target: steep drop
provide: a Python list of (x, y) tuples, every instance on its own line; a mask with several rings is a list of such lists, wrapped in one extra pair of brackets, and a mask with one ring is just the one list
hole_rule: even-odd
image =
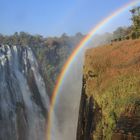
[(122, 41), (107, 45), (87, 50), (85, 57), (85, 60), (83, 76), (83, 83), (81, 99), (80, 107), (78, 124), (77, 133), (77, 140), (140, 140), (140, 46), (140, 40), (138, 39), (136, 40)]

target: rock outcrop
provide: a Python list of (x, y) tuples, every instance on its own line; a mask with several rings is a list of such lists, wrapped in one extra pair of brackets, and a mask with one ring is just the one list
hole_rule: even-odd
[(81, 99), (79, 115), (78, 127), (77, 132), (77, 140), (92, 140), (93, 138), (93, 133), (96, 129), (96, 127), (95, 127), (97, 124), (101, 119), (101, 110), (97, 104), (91, 96), (89, 99), (85, 92), (85, 88), (86, 84), (85, 82), (86, 82), (84, 78), (83, 79), (83, 83)]

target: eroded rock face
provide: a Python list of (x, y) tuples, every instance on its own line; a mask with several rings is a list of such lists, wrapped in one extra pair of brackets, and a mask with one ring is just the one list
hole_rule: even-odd
[[(96, 130), (96, 126), (100, 120), (101, 118), (101, 108), (99, 108), (99, 107), (93, 98), (94, 97), (89, 97), (89, 99), (85, 92), (87, 91), (85, 91), (86, 85), (86, 81), (83, 77), (83, 81), (82, 92), (80, 106), (79, 115), (77, 131), (77, 140), (93, 140), (94, 131)], [(99, 136), (100, 138), (103, 136)]]
[(139, 102), (137, 102), (133, 105), (129, 105), (131, 106), (126, 107), (125, 111), (124, 111), (119, 119), (118, 119), (115, 130), (114, 131), (112, 138), (112, 140), (139, 140), (140, 138), (140, 106)]
[(31, 49), (29, 48), (30, 47), (1, 45), (0, 48), (0, 140), (32, 140), (30, 139), (37, 140), (45, 140), (46, 123), (47, 113), (49, 105), (49, 100), (48, 96), (46, 92), (45, 85), (43, 79), (40, 74), (38, 69), (38, 65), (36, 60), (33, 54)]
[[(80, 106), (78, 123), (77, 132), (77, 140), (103, 140), (106, 138), (104, 137), (103, 136), (103, 130), (104, 128), (102, 126), (102, 129), (97, 136), (95, 133), (97, 125), (101, 122), (102, 116), (102, 108), (100, 108), (93, 97), (88, 97), (86, 94), (86, 81), (83, 77), (83, 82), (81, 99)], [(133, 103), (133, 105), (131, 105), (127, 106), (124, 112), (123, 111), (119, 119), (117, 119), (116, 123), (116, 127), (113, 132), (111, 140), (140, 140), (140, 105), (139, 100), (138, 98), (138, 102)], [(101, 125), (104, 126), (103, 124)]]

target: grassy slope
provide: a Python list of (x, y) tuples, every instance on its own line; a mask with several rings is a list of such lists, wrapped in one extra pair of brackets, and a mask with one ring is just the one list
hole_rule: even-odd
[(89, 96), (93, 96), (96, 101), (101, 108), (102, 112), (102, 120), (98, 125), (96, 128), (96, 132), (94, 133), (94, 137), (98, 137), (98, 135), (102, 132), (104, 136), (104, 139), (108, 140), (111, 139), (112, 132), (115, 127), (117, 119), (120, 117), (128, 106), (130, 107), (133, 106), (136, 101), (140, 101), (140, 46), (140, 40), (126, 40), (128, 41), (123, 41), (103, 46), (96, 48), (94, 48), (87, 50), (85, 60), (84, 71), (84, 75), (86, 79), (86, 94)]

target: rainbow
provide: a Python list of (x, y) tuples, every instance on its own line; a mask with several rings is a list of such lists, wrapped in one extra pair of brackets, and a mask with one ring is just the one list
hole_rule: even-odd
[(64, 80), (73, 62), (78, 54), (83, 48), (84, 47), (85, 47), (87, 43), (89, 43), (92, 38), (97, 32), (98, 31), (114, 18), (123, 12), (131, 7), (136, 5), (140, 3), (140, 0), (132, 0), (132, 1), (128, 3), (110, 15), (94, 27), (91, 31), (79, 44), (72, 53), (63, 67), (61, 72), (57, 80), (56, 85), (53, 92), (50, 104), (50, 108), (48, 118), (47, 127), (47, 131), (46, 136), (47, 140), (51, 140), (51, 125), (53, 116), (51, 115), (53, 115), (53, 111), (58, 94), (59, 95), (61, 87), (62, 87)]

